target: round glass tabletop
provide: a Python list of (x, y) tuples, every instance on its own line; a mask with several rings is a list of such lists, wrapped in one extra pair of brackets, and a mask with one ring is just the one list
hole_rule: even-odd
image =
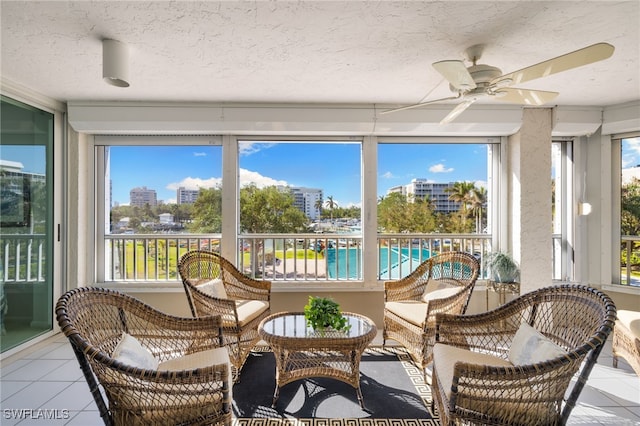
[(273, 315), (265, 319), (262, 325), (262, 332), (275, 336), (289, 338), (312, 338), (316, 337), (345, 338), (353, 338), (365, 335), (371, 332), (375, 328), (375, 324), (369, 319), (358, 314), (343, 312), (344, 318), (345, 316), (350, 327), (347, 331), (338, 331), (330, 329), (320, 330), (315, 330), (307, 325), (304, 314), (300, 312), (282, 313)]

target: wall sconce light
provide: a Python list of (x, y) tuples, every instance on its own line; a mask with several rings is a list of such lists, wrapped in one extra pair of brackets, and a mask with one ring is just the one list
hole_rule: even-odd
[(115, 40), (107, 39), (102, 41), (103, 45), (103, 78), (105, 82), (111, 85), (119, 87), (129, 87), (129, 50), (127, 45)]
[(585, 202), (582, 202), (578, 203), (578, 215), (581, 216), (586, 216), (590, 214), (592, 209), (592, 207), (590, 203)]

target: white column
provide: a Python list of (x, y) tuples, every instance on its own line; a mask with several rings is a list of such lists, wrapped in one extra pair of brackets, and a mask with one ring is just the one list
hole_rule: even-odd
[(508, 143), (509, 163), (511, 167), (509, 193), (509, 201), (512, 224), (509, 250), (521, 264), (521, 294), (552, 284), (552, 234), (551, 211), (551, 154), (552, 108), (524, 108), (522, 124), (519, 132), (509, 138)]

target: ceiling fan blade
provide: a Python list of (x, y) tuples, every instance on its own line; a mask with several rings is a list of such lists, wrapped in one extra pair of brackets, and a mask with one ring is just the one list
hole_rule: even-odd
[(500, 101), (509, 102), (527, 105), (543, 105), (553, 100), (560, 93), (556, 92), (543, 91), (514, 88), (503, 88), (495, 91), (495, 98)]
[(609, 58), (613, 53), (615, 49), (611, 44), (605, 43), (598, 43), (557, 57), (501, 76), (493, 80), (490, 84), (501, 86), (517, 84), (565, 71)]
[(476, 98), (472, 98), (464, 101), (456, 106), (446, 117), (441, 120), (439, 124), (446, 124), (451, 122), (463, 112), (472, 104), (476, 101)]
[(451, 100), (459, 99), (460, 95), (456, 96), (455, 96), (444, 98), (419, 103), (388, 110), (381, 111), (379, 114), (382, 115), (386, 114), (400, 111), (415, 108), (434, 103)]
[(465, 91), (476, 88), (476, 84), (463, 62), (456, 60), (445, 60), (431, 64), (454, 88)]

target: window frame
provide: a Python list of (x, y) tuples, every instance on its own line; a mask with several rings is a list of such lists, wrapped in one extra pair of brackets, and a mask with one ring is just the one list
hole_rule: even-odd
[[(487, 155), (488, 200), (487, 219), (491, 237), (491, 247), (505, 246), (507, 224), (504, 220), (507, 209), (505, 203), (495, 203), (506, 190), (508, 169), (502, 166), (501, 159), (506, 157), (507, 137), (435, 137), (353, 135), (317, 136), (245, 135), (184, 135), (180, 136), (164, 135), (95, 135), (90, 138), (90, 172), (94, 179), (93, 221), (95, 228), (93, 234), (95, 240), (90, 254), (93, 267), (95, 284), (110, 287), (121, 287), (133, 291), (154, 291), (160, 288), (179, 288), (179, 282), (131, 281), (105, 282), (105, 235), (107, 215), (104, 147), (115, 145), (121, 146), (190, 145), (218, 145), (222, 147), (222, 230), (221, 237), (223, 241), (239, 241), (239, 203), (237, 203), (240, 186), (239, 177), (239, 141), (274, 142), (349, 142), (361, 144), (361, 171), (362, 279), (346, 281), (316, 281), (274, 282), (274, 287), (281, 291), (293, 290), (344, 291), (380, 290), (383, 282), (377, 277), (377, 203), (378, 145), (382, 143), (389, 144), (425, 143), (446, 144), (487, 144), (491, 146)], [(236, 244), (221, 244), (221, 255), (237, 263)]]

